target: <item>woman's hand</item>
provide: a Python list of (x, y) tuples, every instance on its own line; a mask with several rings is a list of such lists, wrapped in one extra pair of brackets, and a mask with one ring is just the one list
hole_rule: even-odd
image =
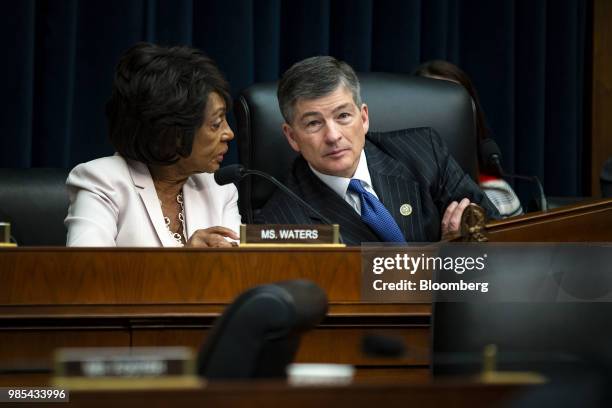
[(189, 239), (185, 246), (186, 247), (229, 247), (236, 246), (236, 244), (228, 241), (224, 238), (226, 237), (237, 240), (239, 237), (237, 233), (230, 229), (219, 226), (215, 226), (209, 228), (197, 230)]

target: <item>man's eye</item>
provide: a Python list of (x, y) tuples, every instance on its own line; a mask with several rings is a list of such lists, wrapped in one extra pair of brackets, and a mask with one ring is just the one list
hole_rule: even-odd
[(318, 121), (311, 121), (307, 123), (306, 126), (310, 128), (318, 126), (321, 123)]
[(343, 120), (347, 119), (351, 117), (351, 114), (347, 112), (344, 112), (342, 113), (337, 117), (342, 120)]

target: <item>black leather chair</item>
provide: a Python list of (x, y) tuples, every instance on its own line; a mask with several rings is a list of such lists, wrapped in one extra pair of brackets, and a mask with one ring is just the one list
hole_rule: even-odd
[(66, 169), (47, 168), (13, 169), (4, 168), (0, 170), (0, 221), (11, 223), (12, 235), (20, 246), (64, 246), (66, 242), (66, 232), (63, 221), (66, 216), (69, 204), (65, 183), (68, 173)]
[(304, 280), (292, 280), (273, 284), (258, 286), (243, 293), (231, 304), (216, 322), (200, 352), (197, 365), (198, 374), (210, 380), (220, 380), (258, 378), (284, 378), (286, 368), (293, 360), (298, 348), (301, 334), (317, 325), (327, 313), (327, 298), (325, 292), (312, 282)]
[[(369, 107), (370, 131), (387, 131), (426, 126), (433, 127), (448, 144), (449, 150), (465, 171), (475, 179), (477, 168), (476, 136), (471, 98), (461, 86), (445, 81), (402, 75), (383, 73), (361, 73), (360, 78), (362, 99)], [(240, 163), (249, 168), (264, 171), (283, 181), (296, 154), (287, 143), (281, 129), (283, 119), (278, 106), (276, 94), (277, 82), (254, 84), (242, 92), (235, 105), (235, 113), (237, 121), (237, 140)], [(244, 221), (252, 223), (254, 215), (267, 201), (276, 187), (262, 179), (247, 177), (239, 185), (240, 199), (240, 210)]]

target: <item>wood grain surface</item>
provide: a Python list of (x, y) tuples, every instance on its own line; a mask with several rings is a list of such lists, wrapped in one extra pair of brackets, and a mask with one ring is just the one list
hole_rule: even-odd
[[(53, 351), (60, 347), (91, 346), (165, 346), (182, 345), (198, 349), (215, 320), (239, 293), (256, 285), (278, 281), (302, 278), (312, 280), (325, 290), (329, 299), (329, 313), (316, 330), (305, 335), (297, 357), (299, 362), (328, 362), (354, 364), (358, 369), (358, 378), (402, 378), (413, 383), (429, 380), (431, 305), (426, 303), (374, 303), (360, 301), (361, 269), (361, 248), (332, 248), (275, 249), (245, 248), (214, 249), (0, 248), (0, 383), (7, 378), (6, 372), (24, 372), (23, 383), (49, 374)], [(547, 213), (537, 213), (489, 224), (487, 232), (491, 241), (553, 242), (560, 241), (612, 241), (612, 200), (581, 204)], [(362, 337), (370, 333), (388, 335), (403, 339), (408, 348), (404, 357), (394, 360), (366, 357), (361, 350)]]

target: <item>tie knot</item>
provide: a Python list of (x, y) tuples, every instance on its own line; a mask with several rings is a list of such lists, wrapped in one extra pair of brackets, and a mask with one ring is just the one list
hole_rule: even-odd
[(358, 179), (351, 179), (349, 183), (349, 188), (348, 186), (349, 191), (355, 192), (356, 193), (361, 194), (365, 193), (365, 190), (362, 185), (360, 180)]

